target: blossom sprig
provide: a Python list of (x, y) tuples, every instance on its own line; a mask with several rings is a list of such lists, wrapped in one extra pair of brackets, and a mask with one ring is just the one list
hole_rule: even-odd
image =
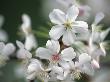
[(7, 61), (10, 60), (10, 55), (12, 55), (15, 51), (16, 48), (15, 47), (13, 43), (9, 43), (5, 44), (4, 42), (0, 42), (0, 67), (6, 64)]
[[(46, 46), (47, 47), (38, 47), (36, 51), (36, 58), (30, 60), (29, 67), (28, 65), (27, 72), (27, 79), (34, 80), (36, 77), (46, 82), (51, 81), (63, 81), (65, 82), (67, 79), (67, 77), (69, 82), (73, 81), (76, 79), (80, 79), (82, 73), (90, 75), (93, 75), (95, 70), (96, 69), (100, 68), (99, 61), (97, 58), (99, 58), (99, 52), (106, 52), (100, 42), (103, 42), (104, 39), (99, 42), (98, 42), (100, 47), (100, 51), (98, 52), (94, 50), (98, 50), (99, 47), (93, 46), (94, 45), (93, 35), (96, 35), (93, 30), (93, 28), (97, 28), (98, 23), (102, 20), (104, 16), (103, 13), (101, 13), (97, 14), (94, 23), (90, 26), (92, 26), (92, 31), (88, 28), (88, 24), (86, 22), (82, 21), (75, 21), (77, 17), (78, 15), (79, 17), (79, 9), (74, 5), (73, 5), (69, 8), (68, 9), (66, 13), (58, 9), (54, 9), (49, 15), (49, 17), (52, 23), (54, 23), (54, 25), (49, 32), (50, 37), (51, 39), (47, 41)], [(103, 38), (108, 35), (109, 30), (103, 32)], [(83, 37), (85, 37), (88, 36), (86, 39), (87, 44), (83, 43), (82, 38)], [(96, 42), (97, 40), (99, 38), (96, 38)], [(45, 59), (45, 63), (43, 62)], [(84, 38), (83, 40), (85, 40)], [(105, 54), (107, 53), (103, 53)]]
[[(100, 68), (99, 62), (100, 56), (104, 56), (106, 55), (106, 51), (103, 43), (104, 43), (105, 38), (109, 32), (110, 30), (110, 28), (107, 28), (109, 29), (103, 31), (98, 28), (103, 27), (99, 25), (99, 22), (104, 18), (104, 14), (102, 13), (98, 13), (96, 16), (94, 21), (92, 25), (87, 25), (89, 24), (87, 22), (83, 21), (78, 21), (77, 19), (80, 14), (80, 10), (78, 6), (72, 3), (71, 7), (70, 5), (66, 12), (61, 11), (63, 10), (58, 9), (54, 9), (49, 15), (50, 20), (53, 24), (53, 25), (49, 32), (50, 39), (47, 42), (45, 46), (36, 48), (37, 46), (37, 40), (36, 40), (34, 35), (32, 32), (31, 24), (31, 20), (29, 16), (27, 14), (23, 14), (22, 17), (22, 23), (20, 28), (24, 34), (25, 38), (25, 40), (24, 44), (21, 42), (17, 40), (16, 43), (18, 49), (16, 53), (17, 58), (27, 62), (22, 65), (23, 67), (24, 65), (25, 74), (27, 79), (31, 81), (30, 82), (37, 78), (44, 82), (54, 81), (59, 82), (57, 81), (66, 82), (72, 82), (76, 79), (80, 79), (83, 72), (83, 74), (86, 74), (91, 76), (94, 74), (95, 70)], [(3, 63), (4, 62), (8, 60), (10, 55), (15, 51), (15, 46), (11, 43), (7, 43), (6, 45), (2, 42), (0, 42), (0, 64), (2, 59)], [(34, 54), (32, 53), (32, 49), (35, 48)], [(89, 29), (89, 26), (90, 26), (91, 29)]]

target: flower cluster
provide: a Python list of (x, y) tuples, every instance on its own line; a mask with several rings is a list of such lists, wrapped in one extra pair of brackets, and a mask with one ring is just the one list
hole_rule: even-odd
[[(95, 70), (96, 69), (100, 68), (99, 62), (100, 56), (105, 56), (106, 54), (106, 50), (105, 46), (108, 42), (104, 41), (110, 30), (110, 28), (103, 30), (102, 29), (103, 26), (98, 23), (104, 18), (104, 14), (101, 12), (97, 14), (92, 25), (88, 25), (88, 23), (84, 21), (77, 21), (79, 15), (80, 17), (82, 13), (85, 13), (85, 11), (81, 11), (81, 6), (74, 4), (69, 0), (68, 7), (65, 13), (62, 10), (58, 9), (54, 9), (49, 15), (50, 20), (53, 25), (49, 32), (49, 37), (51, 38), (47, 41), (46, 46), (42, 47), (38, 47), (37, 40), (36, 40), (31, 28), (31, 21), (30, 17), (26, 14), (22, 14), (22, 22), (23, 22), (20, 28), (23, 33), (25, 38), (25, 42), (24, 44), (21, 42), (17, 40), (16, 42), (18, 49), (16, 53), (16, 57), (24, 61), (22, 66), (24, 66), (23, 69), (25, 69), (26, 74), (26, 78), (29, 80), (33, 80), (36, 78), (44, 81), (45, 82), (52, 81), (56, 81), (56, 82), (60, 81), (65, 82), (72, 82), (76, 79), (80, 79), (82, 74), (93, 75)], [(0, 65), (8, 60), (11, 53), (12, 54), (15, 50), (15, 46), (11, 43), (7, 43), (6, 45), (2, 42), (0, 42)], [(61, 0), (61, 2), (63, 1), (65, 0)]]
[(105, 56), (106, 52), (104, 46), (104, 44), (107, 42), (103, 42), (108, 33), (109, 33), (110, 29), (105, 30), (103, 31), (99, 31), (101, 26), (97, 24), (104, 18), (104, 14), (103, 13), (99, 13), (97, 14), (93, 23), (91, 26), (92, 31), (88, 28), (88, 24), (86, 22), (82, 21), (78, 21), (76, 20), (79, 14), (79, 10), (77, 6), (73, 5), (67, 9), (67, 12), (64, 12), (59, 9), (54, 9), (49, 15), (49, 17), (53, 25), (50, 31), (49, 32), (50, 40), (48, 40), (45, 47), (38, 47), (35, 53), (35, 58), (31, 58), (30, 57), (32, 56), (27, 56), (30, 54), (27, 54), (26, 58), (30, 58), (29, 60), (29, 63), (27, 69), (27, 79), (34, 80), (36, 77), (46, 82), (51, 81), (58, 81), (67, 82), (65, 81), (71, 82), (75, 80), (76, 79), (80, 79), (82, 73), (83, 74), (93, 75), (95, 70), (94, 69), (100, 68), (99, 61), (100, 55)]

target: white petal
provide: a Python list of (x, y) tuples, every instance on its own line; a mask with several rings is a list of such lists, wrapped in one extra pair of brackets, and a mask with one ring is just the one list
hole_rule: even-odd
[(51, 50), (41, 47), (37, 49), (36, 52), (36, 56), (41, 58), (42, 59), (50, 59), (53, 54), (51, 51)]
[(75, 20), (77, 17), (79, 13), (79, 11), (77, 7), (73, 5), (73, 6), (68, 9), (67, 12), (67, 19), (72, 20), (70, 21), (75, 21)]
[(28, 34), (26, 37), (25, 44), (25, 48), (28, 50), (32, 50), (32, 49), (37, 47), (37, 42), (33, 34)]
[(0, 41), (2, 41), (7, 42), (8, 40), (8, 33), (7, 35), (6, 31), (0, 29)]
[(79, 56), (79, 63), (82, 64), (80, 65), (85, 64), (91, 61), (91, 56), (87, 55), (89, 54), (83, 53)]
[(8, 45), (7, 43), (3, 50), (3, 53), (1, 54), (7, 55), (7, 56), (12, 54), (13, 52), (14, 54), (15, 49), (16, 49), (14, 45), (12, 43), (8, 43)]
[(110, 32), (110, 27), (104, 31), (102, 31), (100, 36), (102, 41), (105, 39)]
[(53, 70), (57, 75), (57, 79), (62, 80), (64, 79), (63, 73), (63, 69), (61, 67), (55, 66), (52, 68)]
[(29, 35), (28, 34), (31, 30), (31, 21), (30, 17), (26, 14), (23, 14), (22, 16), (22, 20), (23, 22), (21, 26), (21, 30), (23, 31), (25, 35)]
[(86, 65), (82, 67), (82, 72), (88, 74), (88, 75), (93, 76), (94, 74), (94, 70), (91, 64), (90, 63), (86, 64)]
[(22, 48), (21, 50), (20, 48), (17, 52), (17, 58), (22, 59), (27, 59), (30, 58), (28, 59), (32, 58), (32, 55), (29, 51)]
[(32, 72), (34, 73), (28, 74), (27, 75), (26, 79), (31, 80), (35, 79), (36, 75), (36, 72)]
[(60, 49), (60, 45), (58, 41), (52, 40), (48, 40), (46, 44), (46, 47), (51, 50), (53, 51), (51, 52), (59, 53)]
[(30, 28), (31, 24), (31, 22), (30, 17), (26, 14), (24, 14), (22, 15), (23, 27)]
[(88, 29), (88, 24), (86, 22), (82, 21), (75, 21), (75, 24), (74, 22), (72, 26), (74, 27), (72, 28), (77, 27), (77, 28), (80, 27), (84, 29)]
[(59, 63), (64, 70), (70, 69), (69, 63), (63, 60), (62, 60), (60, 61), (59, 62)]
[(50, 37), (51, 38), (55, 40), (58, 40), (63, 34), (65, 30), (63, 25), (55, 25), (57, 26), (53, 26), (50, 31), (49, 33)]
[(73, 31), (70, 30), (69, 30), (65, 31), (65, 32), (62, 39), (63, 43), (68, 46), (74, 43), (74, 41), (76, 38), (75, 34), (71, 32)]
[(67, 48), (63, 50), (62, 49), (61, 55), (62, 59), (66, 61), (71, 61), (74, 57), (75, 59), (76, 53), (75, 54), (74, 49), (71, 47)]
[(95, 18), (94, 23), (97, 25), (104, 17), (104, 13), (100, 12), (101, 13), (97, 13)]
[(99, 48), (94, 48), (94, 49), (91, 53), (91, 57), (92, 55), (95, 59), (97, 56), (105, 56), (105, 52), (104, 52)]
[(19, 48), (24, 48), (24, 44), (21, 42), (17, 40), (16, 43)]
[(92, 32), (92, 34), (91, 38), (92, 42), (96, 42), (99, 43), (101, 41), (100, 34), (99, 32)]
[(88, 29), (80, 27), (73, 27), (72, 31), (73, 31), (76, 37), (76, 40), (87, 40), (88, 39), (90, 35)]
[(107, 44), (103, 42), (102, 42), (99, 44), (101, 49), (104, 54), (104, 56), (106, 56), (106, 52), (104, 44)]
[(64, 24), (65, 20), (66, 20), (65, 17), (65, 13), (58, 9), (54, 9), (49, 15), (49, 17), (52, 23), (57, 24)]
[(66, 77), (70, 72), (70, 66), (68, 62), (64, 61), (60, 61), (59, 63), (64, 70), (64, 77)]
[(0, 53), (2, 51), (5, 46), (6, 45), (2, 42), (0, 42)]
[(91, 63), (94, 68), (100, 68), (100, 67), (99, 63), (95, 60), (93, 59)]
[(28, 70), (27, 69), (28, 73), (37, 72), (35, 71), (39, 72), (41, 69), (41, 65), (40, 61), (36, 59), (32, 59), (30, 65), (29, 63)]

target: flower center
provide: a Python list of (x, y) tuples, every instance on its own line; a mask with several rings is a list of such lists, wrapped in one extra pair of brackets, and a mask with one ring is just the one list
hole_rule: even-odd
[(52, 60), (55, 61), (59, 61), (60, 59), (60, 58), (59, 54), (54, 54), (56, 55), (52, 55)]
[(38, 74), (38, 78), (42, 80), (43, 81), (45, 81), (45, 79), (49, 79), (49, 76), (47, 72), (46, 71), (42, 71)]
[(80, 70), (76, 69), (75, 69), (71, 71), (71, 77), (75, 79), (80, 79), (81, 78), (81, 74)]
[(71, 29), (72, 28), (72, 24), (71, 20), (67, 20), (64, 24), (65, 28), (67, 29), (67, 28)]

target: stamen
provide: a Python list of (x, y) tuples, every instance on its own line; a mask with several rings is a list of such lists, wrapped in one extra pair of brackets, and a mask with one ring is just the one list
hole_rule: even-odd
[(77, 79), (79, 80), (81, 77), (81, 75), (80, 70), (75, 70), (73, 71), (72, 71), (71, 75), (72, 73), (71, 77), (72, 75), (72, 78)]

